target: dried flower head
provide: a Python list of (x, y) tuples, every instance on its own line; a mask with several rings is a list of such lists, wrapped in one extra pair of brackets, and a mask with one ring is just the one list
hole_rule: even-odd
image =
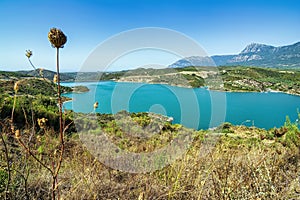
[(11, 125), (11, 132), (14, 133), (15, 133), (15, 129), (14, 125)]
[(94, 103), (94, 109), (97, 109), (99, 104), (97, 101)]
[(42, 139), (40, 135), (37, 135), (36, 137), (37, 141), (41, 142)]
[(40, 68), (39, 71), (40, 76), (42, 76), (43, 78), (43, 73), (44, 69), (42, 68)]
[(48, 38), (52, 46), (52, 47), (57, 48), (63, 48), (65, 43), (66, 43), (67, 39), (67, 38), (61, 30), (56, 28), (51, 28), (48, 34)]
[(14, 85), (14, 91), (17, 93), (19, 89), (19, 81), (17, 81)]
[(25, 53), (26, 57), (30, 58), (32, 55), (32, 51), (30, 50), (26, 50), (26, 55)]
[(46, 127), (46, 123), (48, 120), (49, 119), (43, 118), (40, 119), (40, 118), (37, 119), (39, 127), (42, 129)]
[(15, 136), (18, 140), (20, 137), (20, 130), (18, 128), (15, 132)]
[(144, 200), (145, 198), (145, 193), (143, 192), (142, 191), (139, 195), (138, 200)]
[(57, 81), (57, 74), (55, 74), (53, 78), (53, 81), (56, 85)]

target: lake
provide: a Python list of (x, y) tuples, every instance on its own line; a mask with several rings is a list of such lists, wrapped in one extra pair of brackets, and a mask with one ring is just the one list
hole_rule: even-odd
[[(173, 118), (173, 122), (182, 124), (190, 128), (199, 129), (206, 129), (218, 126), (224, 122), (229, 122), (236, 125), (254, 126), (267, 129), (282, 126), (288, 115), (293, 123), (297, 118), (297, 111), (300, 107), (300, 97), (298, 96), (281, 93), (258, 93), (254, 92), (248, 93), (211, 91), (204, 88), (199, 88), (191, 89), (159, 84), (131, 83), (124, 83), (109, 81), (105, 82), (61, 83), (65, 86), (84, 85), (88, 87), (90, 91), (86, 93), (74, 93), (62, 94), (73, 99), (73, 101), (65, 102), (64, 109), (71, 109), (77, 112), (90, 113), (94, 112), (105, 113), (115, 113), (122, 110), (126, 110), (130, 112), (152, 112), (165, 115)], [(100, 106), (94, 111), (93, 105), (97, 100)]]

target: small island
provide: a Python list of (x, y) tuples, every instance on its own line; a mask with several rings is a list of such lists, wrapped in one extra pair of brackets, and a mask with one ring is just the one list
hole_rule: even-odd
[(89, 91), (88, 87), (79, 85), (80, 86), (76, 86), (72, 87), (72, 92), (77, 93), (81, 93), (88, 92)]

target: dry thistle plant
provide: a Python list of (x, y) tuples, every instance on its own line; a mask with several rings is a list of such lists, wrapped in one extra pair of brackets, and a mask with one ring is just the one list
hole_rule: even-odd
[(56, 85), (57, 81), (57, 75), (55, 74), (53, 78), (53, 83), (55, 83)]
[[(12, 113), (10, 121), (11, 127), (11, 132), (15, 135), (15, 139), (19, 142), (20, 146), (22, 146), (30, 156), (46, 169), (49, 171), (52, 177), (52, 199), (55, 200), (57, 196), (59, 200), (58, 179), (58, 175), (62, 164), (64, 151), (65, 147), (64, 137), (64, 133), (70, 125), (64, 126), (63, 120), (62, 103), (61, 92), (59, 62), (59, 48), (63, 48), (63, 47), (67, 40), (67, 38), (64, 34), (60, 29), (52, 28), (48, 34), (48, 38), (52, 46), (52, 47), (56, 48), (56, 74), (54, 77), (53, 81), (57, 86), (57, 91), (59, 110), (59, 129), (60, 145), (58, 150), (59, 154), (58, 159), (53, 162), (52, 167), (50, 167), (35, 155), (35, 154), (29, 147), (29, 146), (24, 143), (21, 136), (21, 132), (19, 129), (15, 130), (14, 123), (14, 112), (16, 105), (17, 95), (21, 81), (17, 81), (14, 86), (14, 92), (15, 90), (14, 99), (14, 104), (12, 109)], [(34, 70), (37, 70), (33, 64), (30, 59), (33, 55), (31, 50), (26, 50), (25, 54)], [(42, 118), (37, 120), (40, 128), (45, 128), (47, 120), (46, 118)], [(43, 75), (43, 69), (40, 69), (38, 73), (42, 78), (46, 81)]]
[(94, 112), (96, 112), (97, 107), (98, 109), (99, 103), (96, 101), (93, 106), (94, 108)]
[(14, 89), (15, 93), (17, 93), (19, 89), (19, 82), (17, 81), (14, 85)]
[(28, 59), (29, 62), (34, 69), (35, 70), (37, 70), (35, 66), (33, 64), (30, 59), (31, 58), (33, 54), (31, 50), (26, 50), (26, 53), (25, 54)]
[(65, 43), (66, 43), (67, 39), (67, 38), (61, 30), (56, 28), (51, 28), (49, 33), (48, 34), (48, 38), (51, 43), (52, 47), (55, 48), (60, 49), (58, 48), (63, 48)]
[(59, 29), (55, 28), (51, 28), (48, 34), (48, 38), (53, 48), (56, 48), (56, 69), (57, 75), (56, 73), (57, 85), (57, 90), (59, 109), (59, 123), (60, 127), (59, 131), (61, 146), (59, 160), (57, 164), (53, 175), (52, 194), (52, 199), (55, 199), (57, 186), (58, 185), (57, 180), (58, 174), (62, 163), (64, 150), (65, 146), (64, 137), (63, 116), (62, 107), (61, 88), (60, 83), (60, 78), (59, 57), (59, 49), (64, 47), (65, 43), (67, 42), (67, 38), (63, 32)]
[(32, 55), (32, 51), (30, 50), (26, 50), (26, 53), (25, 54), (28, 59), (30, 59), (30, 58)]
[(14, 94), (13, 108), (12, 109), (11, 117), (10, 121), (11, 131), (14, 135), (15, 131), (14, 122), (14, 113), (16, 105), (17, 98), (17, 94), (19, 89), (19, 86), (21, 81), (17, 81), (16, 83), (15, 81), (14, 87), (14, 89), (13, 87), (15, 93)]
[(43, 73), (44, 69), (42, 68), (40, 68), (39, 73), (39, 75), (43, 78), (44, 78), (44, 74)]
[(46, 122), (49, 120), (45, 118), (40, 118), (42, 119), (37, 119), (38, 124), (41, 129), (44, 129), (46, 126)]
[(18, 140), (20, 137), (20, 130), (19, 129), (15, 131), (15, 136)]
[(26, 52), (25, 54), (28, 59), (29, 62), (33, 69), (38, 72), (38, 75), (46, 81), (46, 80), (43, 73), (44, 69), (42, 68), (41, 68), (38, 70), (32, 62), (30, 58), (32, 57), (33, 53), (31, 50), (27, 50), (24, 52)]

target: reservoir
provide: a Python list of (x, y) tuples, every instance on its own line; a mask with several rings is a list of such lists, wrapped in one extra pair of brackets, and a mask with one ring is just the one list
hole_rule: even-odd
[[(215, 127), (224, 122), (229, 122), (235, 125), (255, 126), (261, 128), (267, 129), (283, 126), (287, 115), (293, 123), (298, 117), (297, 111), (300, 109), (300, 97), (298, 96), (281, 93), (277, 93), (269, 92), (265, 93), (249, 92), (231, 92), (211, 91), (205, 88), (185, 88), (159, 84), (130, 83), (107, 81), (105, 82), (91, 82), (69, 83), (61, 83), (65, 86), (83, 85), (88, 87), (91, 91), (84, 93), (68, 93), (63, 95), (73, 99), (73, 101), (65, 102), (64, 109), (72, 110), (76, 112), (89, 113), (97, 112), (100, 113), (116, 113), (122, 110), (126, 110), (130, 112), (152, 112), (168, 116), (173, 118), (173, 123), (178, 123), (194, 129), (206, 129)], [(93, 106), (96, 101), (100, 104), (95, 111)]]

